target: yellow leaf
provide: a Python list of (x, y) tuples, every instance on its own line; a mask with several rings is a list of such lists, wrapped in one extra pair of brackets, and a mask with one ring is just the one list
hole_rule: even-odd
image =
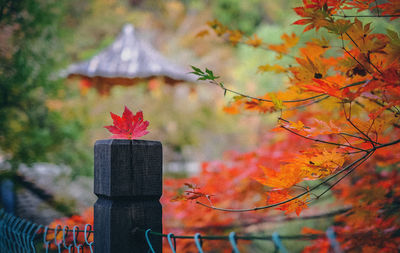
[(258, 178), (253, 178), (257, 181), (262, 184), (272, 188), (279, 189), (286, 189), (291, 187), (297, 183), (301, 181), (302, 177), (299, 170), (295, 167), (288, 165), (283, 165), (281, 166), (279, 171), (273, 170), (260, 165), (260, 167), (263, 171), (264, 173), (264, 177)]
[(194, 36), (200, 38), (207, 36), (208, 34), (209, 36), (209, 31), (206, 29), (200, 31)]
[(286, 69), (283, 67), (279, 65), (276, 64), (272, 65), (266, 64), (258, 67), (258, 72), (266, 72), (271, 71), (277, 73), (281, 73), (286, 72)]
[(229, 41), (234, 45), (236, 45), (242, 38), (242, 33), (240, 31), (236, 30), (232, 31), (228, 31), (229, 35)]
[(207, 24), (208, 25), (215, 31), (218, 36), (220, 36), (226, 33), (227, 31), (227, 27), (222, 24), (222, 23), (215, 19), (212, 21), (208, 21)]
[(273, 104), (274, 104), (274, 107), (279, 110), (281, 110), (285, 108), (285, 106), (283, 104), (282, 100), (278, 99), (276, 95), (272, 93), (270, 94), (269, 94)]
[(294, 122), (290, 122), (290, 126), (289, 124), (290, 128), (292, 128), (298, 130), (299, 130), (299, 131), (304, 129), (304, 124), (300, 121), (296, 122), (298, 123)]
[(325, 150), (321, 151), (311, 150), (309, 152), (305, 152), (291, 161), (293, 164), (297, 164), (297, 166), (301, 169), (304, 179), (308, 180), (312, 180), (322, 178), (331, 175), (335, 171), (342, 166), (345, 161), (345, 157), (344, 154), (338, 152), (334, 149), (330, 151)]
[(248, 45), (255, 47), (259, 47), (262, 43), (262, 40), (256, 35), (258, 34), (254, 34), (253, 38), (250, 37), (245, 43)]
[(287, 48), (291, 48), (295, 46), (298, 42), (299, 41), (299, 37), (294, 33), (290, 34), (292, 35), (284, 34), (282, 35), (281, 38), (284, 42), (285, 47)]
[(229, 106), (225, 106), (223, 109), (224, 112), (230, 114), (238, 114), (240, 111), (238, 107), (234, 104), (233, 104)]

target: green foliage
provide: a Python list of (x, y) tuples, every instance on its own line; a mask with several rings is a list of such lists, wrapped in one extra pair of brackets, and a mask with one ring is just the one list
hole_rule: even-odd
[(240, 30), (246, 33), (252, 33), (256, 27), (260, 24), (263, 18), (263, 14), (262, 1), (258, 0), (250, 0), (246, 1), (236, 0), (218, 0), (213, 2), (212, 6), (214, 17), (216, 18), (224, 24), (230, 24), (230, 28)]
[(218, 76), (214, 76), (214, 72), (206, 68), (205, 71), (205, 72), (198, 68), (193, 66), (190, 67), (195, 71), (191, 72), (189, 72), (198, 76), (199, 76), (198, 80), (207, 80), (214, 81), (220, 77)]
[[(79, 138), (84, 126), (74, 119), (66, 119), (61, 110), (53, 110), (46, 104), (49, 99), (61, 100), (66, 89), (63, 85), (62, 80), (58, 80), (57, 74), (64, 58), (62, 37), (67, 31), (64, 27), (66, 14), (71, 6), (65, 1), (46, 0), (42, 1), (27, 0), (19, 1), (8, 0), (2, 2), (2, 12), (0, 18), (0, 35), (2, 39), (0, 46), (0, 154), (15, 169), (22, 163), (31, 164), (38, 161), (52, 161), (63, 162), (64, 153), (75, 152), (74, 143)], [(87, 158), (79, 162), (88, 162)]]

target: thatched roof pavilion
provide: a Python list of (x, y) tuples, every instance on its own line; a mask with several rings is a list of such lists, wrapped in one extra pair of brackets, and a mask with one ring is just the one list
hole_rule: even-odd
[(145, 80), (151, 80), (152, 78), (163, 77), (165, 82), (172, 85), (181, 82), (194, 82), (196, 79), (194, 75), (190, 74), (190, 70), (177, 65), (172, 62), (162, 55), (147, 42), (139, 38), (133, 26), (129, 24), (126, 24), (114, 42), (104, 50), (90, 59), (82, 62), (70, 65), (62, 74), (68, 77), (82, 77), (87, 86), (95, 87), (101, 94), (107, 94), (114, 85), (122, 85), (129, 86)]

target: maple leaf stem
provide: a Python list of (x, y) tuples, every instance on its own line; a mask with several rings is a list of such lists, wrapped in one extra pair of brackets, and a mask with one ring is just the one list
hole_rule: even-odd
[(284, 126), (279, 126), (282, 128), (296, 135), (309, 140), (322, 143), (338, 146), (343, 147), (347, 147), (358, 150), (364, 152), (368, 152), (367, 150), (363, 149), (350, 145), (338, 143), (325, 141), (318, 139), (311, 138), (300, 134)]
[[(332, 175), (328, 177), (320, 183), (312, 187), (308, 190), (301, 193), (295, 196), (284, 201), (282, 201), (277, 203), (264, 206), (256, 207), (252, 208), (236, 209), (222, 208), (209, 205), (206, 204), (199, 201), (196, 201), (196, 203), (205, 207), (220, 211), (233, 212), (247, 212), (261, 210), (275, 207), (288, 203), (301, 197), (311, 192), (332, 179), (346, 171), (354, 166), (359, 166), (358, 163), (361, 162), (360, 164), (366, 160), (365, 158), (369, 157), (371, 153), (373, 153), (375, 149), (369, 151), (361, 157), (351, 163), (341, 170)], [(400, 139), (397, 141), (400, 142)], [(337, 184), (332, 184), (335, 185)]]

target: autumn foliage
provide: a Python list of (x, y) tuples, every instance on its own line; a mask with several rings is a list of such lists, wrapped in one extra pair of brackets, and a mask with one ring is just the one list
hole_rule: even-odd
[[(247, 37), (239, 31), (231, 30), (216, 20), (209, 22), (215, 33), (235, 45), (240, 43), (262, 50), (275, 51), (278, 61), (260, 66), (258, 72), (287, 73), (288, 79), (285, 90), (260, 96), (253, 96), (233, 89), (224, 84), (211, 70), (193, 67), (193, 73), (219, 87), (227, 94), (232, 94), (233, 98), (224, 110), (229, 113), (239, 113), (243, 111), (253, 111), (261, 113), (276, 113), (278, 120), (277, 127), (260, 143), (265, 143), (252, 152), (241, 154), (229, 152), (223, 161), (205, 163), (199, 176), (185, 180), (200, 186), (195, 191), (183, 191), (176, 199), (187, 199), (171, 209), (171, 215), (182, 207), (180, 217), (182, 227), (194, 226), (193, 221), (197, 224), (214, 224), (213, 228), (223, 227), (228, 224), (255, 222), (267, 216), (266, 212), (251, 212), (256, 210), (275, 208), (287, 214), (294, 213), (298, 215), (312, 203), (332, 192), (338, 200), (336, 206), (350, 206), (351, 210), (335, 217), (335, 230), (343, 250), (351, 252), (398, 252), (400, 216), (397, 211), (400, 195), (398, 166), (400, 159), (400, 109), (400, 41), (398, 32), (390, 29), (375, 32), (374, 24), (362, 21), (365, 16), (358, 13), (367, 9), (372, 13), (366, 16), (376, 19), (396, 20), (399, 16), (399, 1), (388, 1), (382, 4), (377, 1), (315, 0), (304, 0), (303, 5), (293, 9), (301, 17), (293, 24), (305, 26), (303, 33), (312, 30), (318, 31), (317, 37), (299, 46), (299, 38), (295, 33), (282, 35), (280, 44), (270, 44), (256, 35)], [(304, 248), (304, 252), (328, 252), (330, 247), (326, 239), (319, 239), (311, 246)], [(293, 63), (288, 66), (277, 64), (282, 57), (293, 57)], [(197, 215), (198, 204), (207, 207)], [(176, 186), (176, 181), (166, 184), (172, 187)]]
[[(202, 80), (208, 81), (222, 89), (226, 95), (232, 95), (231, 101), (223, 110), (233, 114), (249, 111), (260, 113), (276, 113), (278, 125), (262, 139), (257, 149), (244, 153), (228, 151), (221, 161), (204, 162), (198, 175), (184, 179), (165, 179), (163, 200), (165, 231), (179, 234), (206, 229), (210, 233), (222, 233), (235, 228), (268, 220), (270, 209), (277, 209), (289, 214), (299, 215), (312, 204), (329, 194), (333, 194), (336, 199), (335, 203), (326, 208), (349, 207), (344, 213), (335, 216), (334, 227), (340, 247), (347, 252), (398, 252), (400, 243), (400, 175), (399, 171), (400, 153), (400, 42), (399, 32), (389, 29), (376, 31), (373, 23), (363, 21), (364, 17), (397, 22), (400, 15), (400, 0), (383, 1), (313, 0), (303, 0), (302, 6), (293, 9), (300, 18), (293, 23), (304, 27), (304, 32), (314, 30), (319, 32), (315, 38), (299, 46), (299, 36), (294, 33), (282, 35), (282, 44), (270, 44), (257, 35), (245, 36), (241, 31), (233, 30), (216, 20), (208, 23), (215, 33), (234, 45), (245, 44), (256, 49), (276, 52), (276, 62), (259, 66), (257, 72), (285, 73), (287, 77), (286, 89), (275, 93), (268, 93), (261, 96), (251, 95), (235, 90), (222, 82), (211, 70), (193, 67), (193, 72)], [(326, 238), (320, 238), (304, 249), (304, 252), (329, 252), (330, 246)], [(178, 249), (188, 253), (194, 246), (193, 241), (178, 243)], [(293, 62), (288, 67), (278, 63), (284, 57), (292, 58)], [(204, 244), (204, 250), (215, 248), (215, 243)]]

